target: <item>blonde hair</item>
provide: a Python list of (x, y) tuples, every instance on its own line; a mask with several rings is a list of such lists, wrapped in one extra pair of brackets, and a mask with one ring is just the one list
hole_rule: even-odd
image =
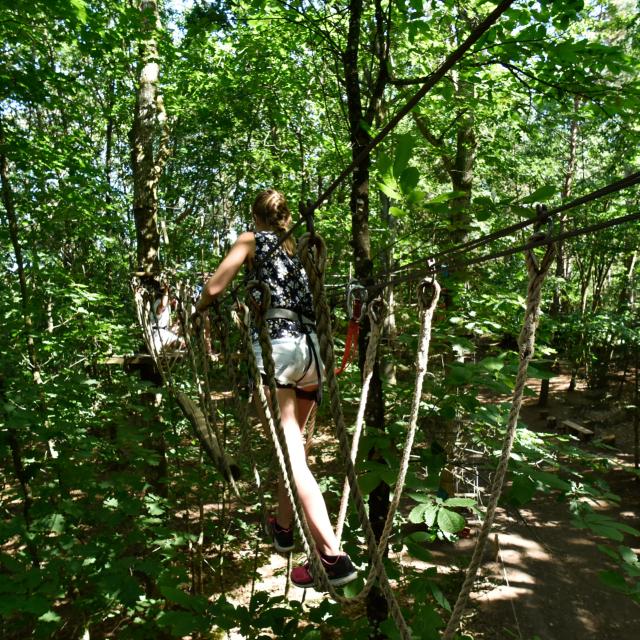
[[(266, 189), (258, 194), (252, 206), (252, 215), (263, 224), (280, 237), (286, 234), (292, 222), (292, 218), (290, 210), (284, 194), (274, 189)], [(295, 243), (292, 237), (288, 237), (282, 244), (282, 245), (289, 255), (293, 254), (295, 250)]]

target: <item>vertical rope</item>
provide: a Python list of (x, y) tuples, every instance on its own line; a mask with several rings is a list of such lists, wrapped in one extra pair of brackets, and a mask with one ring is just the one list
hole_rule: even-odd
[[(363, 429), (365, 411), (374, 367), (377, 355), (378, 344), (380, 340), (386, 307), (381, 298), (372, 302), (368, 308), (371, 329), (369, 337), (363, 370), (363, 380), (354, 432), (351, 443), (350, 457), (353, 464), (355, 462), (358, 450), (360, 437)], [(335, 531), (336, 538), (340, 544), (347, 510), (349, 498), (349, 479), (345, 478)]]
[(462, 586), (443, 636), (443, 640), (451, 640), (458, 627), (476, 577), (493, 522), (497, 505), (502, 489), (513, 444), (526, 381), (528, 364), (533, 356), (536, 330), (538, 325), (542, 286), (555, 254), (554, 244), (549, 244), (539, 265), (532, 250), (526, 252), (525, 257), (529, 278), (526, 302), (526, 310), (522, 329), (518, 340), (520, 361), (515, 383), (514, 392), (501, 454), (492, 485), (485, 518)]
[(439, 299), (441, 288), (438, 282), (434, 279), (425, 279), (418, 288), (418, 305), (422, 318), (418, 350), (416, 358), (416, 376), (409, 423), (398, 474), (387, 516), (379, 543), (381, 552), (386, 545), (392, 530), (394, 516), (400, 501), (409, 465), (411, 453), (415, 436), (424, 380), (427, 371), (429, 348), (432, 330), (432, 320)]

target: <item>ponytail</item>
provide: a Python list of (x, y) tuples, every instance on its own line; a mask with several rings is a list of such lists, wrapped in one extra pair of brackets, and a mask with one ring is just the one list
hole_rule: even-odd
[[(252, 212), (253, 216), (264, 224), (281, 238), (285, 235), (291, 226), (292, 218), (285, 196), (280, 192), (274, 189), (266, 189), (258, 194), (252, 206)], [(289, 255), (293, 255), (295, 248), (295, 243), (293, 237), (289, 237), (281, 243), (285, 250)]]

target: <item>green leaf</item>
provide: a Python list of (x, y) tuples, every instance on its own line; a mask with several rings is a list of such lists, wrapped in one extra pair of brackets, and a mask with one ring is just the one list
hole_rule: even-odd
[(397, 207), (393, 206), (389, 208), (389, 213), (395, 218), (402, 218), (407, 217), (408, 213), (403, 210)]
[(463, 529), (465, 525), (465, 518), (456, 512), (443, 508), (438, 511), (437, 520), (439, 528), (443, 531), (449, 533), (455, 533)]
[(541, 187), (536, 190), (531, 194), (520, 201), (523, 204), (530, 204), (538, 202), (542, 203), (546, 201), (554, 195), (557, 191), (555, 186), (550, 185), (546, 185)]
[(357, 579), (351, 582), (344, 586), (344, 596), (351, 598), (355, 597), (361, 592), (364, 585), (363, 579), (359, 576)]
[(529, 364), (527, 371), (528, 376), (532, 378), (538, 379), (551, 380), (558, 375), (549, 371), (545, 371), (537, 368)]
[(488, 357), (478, 362), (478, 366), (485, 369), (489, 371), (499, 371), (503, 369), (505, 365), (503, 358)]
[(422, 561), (427, 562), (431, 562), (433, 558), (431, 552), (427, 549), (411, 541), (407, 541), (407, 550), (410, 555), (415, 558)]
[(454, 498), (449, 498), (445, 500), (443, 504), (446, 506), (455, 507), (465, 507), (469, 508), (476, 505), (476, 501), (471, 498), (464, 498), (452, 497)]
[(363, 494), (366, 495), (370, 494), (379, 484), (381, 480), (381, 477), (379, 473), (370, 472), (359, 476), (358, 480), (360, 488)]
[(414, 145), (414, 140), (412, 134), (404, 134), (399, 137), (394, 160), (393, 175), (398, 179), (406, 168), (410, 159)]
[(419, 181), (420, 175), (418, 169), (414, 167), (407, 167), (400, 176), (399, 181), (401, 188), (404, 193), (409, 193), (417, 187)]
[(467, 195), (467, 193), (463, 191), (453, 191), (440, 194), (427, 202), (426, 205), (446, 203), (453, 199)]
[(380, 153), (377, 158), (377, 168), (378, 172), (385, 182), (387, 182), (393, 178), (392, 170), (393, 168), (393, 162), (391, 158), (387, 155), (383, 153)]
[(589, 528), (594, 534), (602, 536), (615, 541), (622, 541), (624, 537), (622, 533), (616, 528), (598, 525), (590, 525)]
[(640, 563), (636, 554), (631, 548), (624, 546), (619, 546), (618, 549), (621, 559), (626, 563), (632, 565), (636, 567), (640, 567)]
[(525, 505), (532, 499), (536, 489), (536, 483), (531, 480), (528, 476), (523, 475), (519, 475), (514, 478), (509, 491), (506, 495), (506, 499), (512, 504), (519, 506)]
[(54, 622), (52, 623), (58, 622), (62, 619), (61, 618), (58, 614), (51, 610), (39, 616), (38, 620), (45, 622)]
[(611, 588), (627, 593), (630, 590), (623, 576), (619, 573), (612, 571), (601, 571), (598, 575), (601, 581)]
[(424, 513), (424, 520), (428, 527), (432, 527), (436, 521), (436, 517), (439, 511), (439, 506), (435, 504), (430, 504), (427, 508)]
[(391, 199), (400, 200), (402, 197), (400, 193), (395, 189), (387, 184), (388, 183), (379, 182), (378, 187), (385, 195)]
[(84, 24), (86, 23), (87, 19), (86, 4), (84, 0), (70, 0), (70, 5), (74, 8), (77, 18)]
[(161, 628), (165, 628), (170, 627), (173, 634), (180, 637), (182, 636), (191, 634), (195, 627), (195, 618), (192, 612), (176, 611), (162, 611), (158, 617), (158, 623)]
[(448, 601), (440, 587), (433, 581), (429, 581), (429, 586), (433, 595), (435, 599), (441, 607), (447, 611), (451, 611), (451, 607)]
[(411, 523), (418, 524), (424, 522), (423, 518), (426, 511), (429, 505), (425, 504), (419, 504), (412, 509), (409, 514), (408, 518)]

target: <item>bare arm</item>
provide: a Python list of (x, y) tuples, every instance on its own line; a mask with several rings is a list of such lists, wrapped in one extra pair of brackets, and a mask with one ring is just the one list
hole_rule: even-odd
[(240, 235), (214, 273), (208, 280), (205, 285), (200, 298), (196, 306), (196, 311), (202, 311), (212, 304), (213, 300), (222, 293), (237, 274), (242, 266), (248, 258), (253, 258), (255, 254), (255, 236), (253, 232), (246, 232)]

